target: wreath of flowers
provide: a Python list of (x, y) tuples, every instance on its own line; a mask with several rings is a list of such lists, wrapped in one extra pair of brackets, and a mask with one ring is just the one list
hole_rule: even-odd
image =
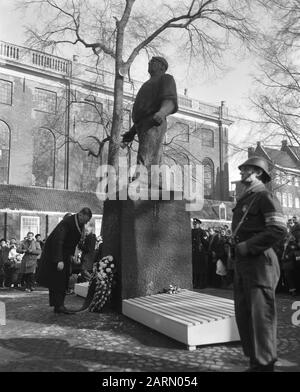
[(171, 283), (168, 287), (163, 289), (163, 293), (172, 294), (176, 294), (180, 292), (181, 290), (182, 289), (175, 285), (171, 285)]
[(93, 267), (93, 272), (90, 281), (90, 285), (95, 284), (95, 289), (94, 296), (90, 305), (88, 309), (92, 312), (100, 312), (103, 307), (111, 297), (113, 287), (115, 282), (114, 283), (115, 266), (113, 257), (110, 255), (104, 257), (100, 260), (95, 263)]

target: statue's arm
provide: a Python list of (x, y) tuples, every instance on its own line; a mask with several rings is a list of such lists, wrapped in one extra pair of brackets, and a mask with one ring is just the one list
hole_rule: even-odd
[(175, 113), (178, 109), (177, 97), (176, 84), (174, 79), (170, 74), (166, 74), (161, 77), (160, 86), (159, 99), (161, 103), (159, 111), (155, 113), (153, 117), (154, 121), (160, 124), (165, 120), (168, 115)]
[(174, 101), (173, 100), (165, 99), (167, 100), (163, 100), (159, 111), (154, 114), (153, 117), (154, 121), (155, 121), (159, 124), (160, 124), (164, 121), (167, 116), (173, 113), (174, 113), (175, 105)]

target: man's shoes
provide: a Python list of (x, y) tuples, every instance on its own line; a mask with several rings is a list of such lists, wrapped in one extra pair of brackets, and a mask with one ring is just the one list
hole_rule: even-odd
[(67, 309), (63, 306), (62, 306), (58, 308), (55, 307), (54, 309), (54, 313), (67, 314), (71, 315), (76, 313)]
[(254, 365), (250, 365), (250, 367), (244, 371), (247, 372), (274, 372), (274, 365), (272, 362), (271, 364), (265, 365), (260, 365), (258, 364)]

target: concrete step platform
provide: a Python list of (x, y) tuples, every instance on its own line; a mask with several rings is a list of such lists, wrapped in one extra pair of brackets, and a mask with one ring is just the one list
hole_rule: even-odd
[(234, 307), (234, 303), (232, 300), (188, 290), (183, 290), (176, 294), (159, 294), (148, 296), (124, 300), (122, 302), (122, 311), (124, 315), (170, 337), (187, 345), (189, 350), (195, 350), (197, 345), (204, 345), (236, 341), (240, 340), (235, 318)]

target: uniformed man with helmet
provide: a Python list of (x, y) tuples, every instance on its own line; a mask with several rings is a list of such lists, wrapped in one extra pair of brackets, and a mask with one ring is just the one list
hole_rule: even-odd
[(281, 266), (283, 271), (285, 283), (287, 287), (288, 291), (291, 296), (296, 296), (300, 289), (300, 224), (296, 223), (292, 228), (287, 242), (284, 250), (282, 254)]
[(193, 218), (192, 239), (192, 257), (193, 279), (193, 288), (201, 288), (206, 287), (207, 273), (207, 261), (205, 255), (205, 247), (207, 243), (205, 239), (206, 233), (201, 227), (202, 221), (197, 218)]
[(239, 166), (241, 174), (241, 182), (244, 186), (244, 192), (238, 199), (233, 212), (232, 230), (235, 243), (235, 268), (234, 295), (236, 320), (244, 353), (250, 360), (250, 366), (248, 371), (273, 371), (277, 359), (276, 346), (277, 321), (276, 316), (275, 291), (280, 275), (280, 270), (277, 257), (272, 247), (286, 235), (286, 225), (280, 204), (277, 198), (266, 188), (264, 184), (271, 181), (267, 161), (261, 157), (253, 156)]

